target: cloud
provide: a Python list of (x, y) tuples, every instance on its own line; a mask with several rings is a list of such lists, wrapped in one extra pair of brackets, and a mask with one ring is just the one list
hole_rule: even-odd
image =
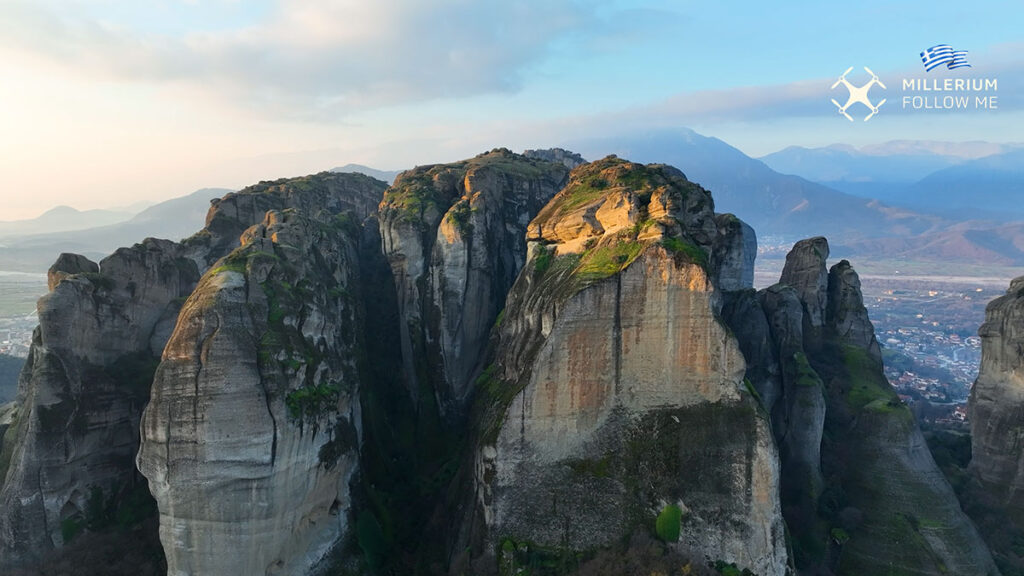
[(445, 0), (429, 3), (416, 0), (278, 0), (266, 16), (257, 23), (233, 29), (172, 35), (147, 32), (140, 27), (111, 25), (93, 5), (91, 11), (60, 9), (46, 2), (18, 0), (0, 6), (0, 46), (42, 55), (88, 75), (129, 81), (182, 83), (199, 86), (219, 96), (294, 117), (329, 118), (369, 108), (441, 98), (514, 91), (522, 85), (525, 70), (545, 57), (555, 42), (583, 31), (595, 14), (574, 1), (564, 0), (481, 2), (474, 0)]
[[(637, 106), (608, 117), (622, 123), (653, 126), (667, 122), (686, 125), (732, 122), (774, 121), (803, 118), (823, 118), (838, 113), (831, 99), (844, 103), (848, 95), (844, 88), (830, 89), (837, 77), (824, 77), (815, 79), (772, 85), (738, 87), (680, 93), (658, 102)], [(884, 97), (886, 102), (881, 109), (883, 116), (915, 117), (925, 119), (939, 115), (962, 114), (993, 114), (988, 110), (923, 110), (902, 109), (902, 78), (920, 78), (937, 79), (963, 77), (967, 75), (944, 72), (927, 74), (917, 66), (909, 68), (878, 70), (879, 77), (886, 83), (886, 88), (874, 87), (869, 94), (875, 104)], [(1020, 111), (1024, 102), (1024, 62), (996, 57), (1009, 51), (998, 46), (978, 58), (978, 71), (969, 73), (969, 77), (998, 79), (998, 91), (991, 93), (998, 96), (1001, 111)], [(871, 77), (859, 67), (848, 75), (853, 85), (861, 85)], [(859, 103), (850, 109), (855, 117), (865, 115), (869, 111)], [(913, 95), (929, 93), (913, 91)], [(988, 54), (994, 55), (986, 61)]]

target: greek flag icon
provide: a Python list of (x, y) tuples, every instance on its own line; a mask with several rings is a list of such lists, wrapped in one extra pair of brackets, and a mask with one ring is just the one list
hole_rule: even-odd
[(927, 49), (920, 53), (921, 58), (927, 71), (930, 71), (937, 67), (944, 65), (951, 70), (964, 67), (972, 67), (967, 61), (966, 57), (967, 51), (954, 51), (950, 45), (940, 44)]

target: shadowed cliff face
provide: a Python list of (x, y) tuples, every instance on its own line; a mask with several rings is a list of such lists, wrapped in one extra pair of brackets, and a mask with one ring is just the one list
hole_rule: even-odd
[(296, 211), (271, 212), (263, 223), (245, 232), (242, 245), (205, 275), (184, 306), (153, 383), (152, 399), (142, 419), (142, 446), (137, 460), (159, 505), (161, 533), (170, 574), (294, 574), (307, 572), (347, 533), (350, 481), (356, 469), (360, 422), (358, 396), (359, 310), (356, 254), (359, 228), (346, 217), (307, 218)]
[(0, 497), (0, 567), (36, 564), (87, 526), (96, 524), (96, 510), (88, 510), (90, 499), (104, 503), (101, 514), (113, 514), (135, 492), (138, 479), (133, 460), (139, 445), (139, 418), (147, 402), (154, 371), (184, 301), (207, 266), (238, 246), (240, 232), (263, 220), (266, 210), (299, 207), (319, 211), (325, 206), (365, 213), (378, 203), (385, 185), (362, 175), (327, 174), (255, 185), (214, 203), (207, 218), (210, 226), (182, 243), (150, 239), (130, 248), (122, 248), (97, 265), (78, 255), (61, 255), (49, 272), (50, 293), (39, 302), (40, 323), (20, 385), (17, 412), (4, 437), (0, 468), (4, 482)]
[(420, 402), (432, 403), (436, 397), (439, 411), (448, 419), (463, 413), (473, 374), (487, 341), (488, 333), (526, 259), (524, 236), (526, 225), (564, 184), (569, 170), (563, 163), (525, 157), (501, 148), (462, 162), (418, 168), (402, 173), (385, 195), (380, 208), (380, 223), (385, 253), (393, 269), (403, 321), (402, 343), (410, 394)]
[(858, 276), (845, 259), (826, 271), (828, 244), (823, 237), (798, 242), (789, 253), (780, 283), (757, 293), (757, 301), (770, 329), (769, 345), (763, 344), (764, 327), (749, 293), (732, 294), (724, 315), (738, 336), (749, 367), (747, 375), (762, 392), (761, 400), (772, 415), (773, 430), (780, 446), (782, 469), (782, 507), (791, 534), (797, 569), (811, 573), (824, 568), (841, 575), (883, 574), (893, 570), (908, 574), (997, 574), (991, 556), (936, 466), (908, 409), (902, 405), (883, 375), (879, 346), (864, 306)]
[(508, 570), (528, 546), (554, 555), (612, 544), (637, 529), (651, 529), (656, 515), (670, 507), (681, 510), (678, 547), (710, 559), (733, 562), (762, 574), (783, 574), (786, 556), (778, 497), (778, 463), (769, 425), (742, 381), (745, 366), (735, 339), (717, 319), (721, 296), (714, 282), (719, 270), (708, 271), (708, 256), (719, 236), (709, 195), (675, 170), (609, 158), (574, 169), (569, 185), (529, 224), (530, 260), (512, 290), (497, 336), (496, 356), (479, 381), (475, 504), (479, 521), (477, 571), (494, 570), (490, 554), (499, 549), (498, 565)]
[[(980, 505), (1004, 515), (1018, 533), (1024, 525), (1024, 458), (1021, 453), (1024, 442), (1024, 276), (1014, 280), (1005, 295), (992, 301), (986, 308), (986, 320), (979, 331), (982, 341), (982, 359), (979, 375), (972, 389), (970, 400), (972, 439), (972, 457), (970, 468), (978, 484), (972, 491)], [(1004, 543), (998, 546), (1004, 549), (1009, 547)]]
[(97, 489), (103, 502), (128, 490), (134, 478), (133, 454), (137, 450), (139, 416), (147, 400), (155, 353), (162, 350), (182, 297), (190, 292), (199, 276), (195, 265), (177, 243), (150, 239), (133, 247), (121, 249), (97, 265), (81, 257), (62, 255), (49, 273), (50, 293), (38, 301), (40, 326), (35, 333), (30, 355), (22, 374), (15, 424), (5, 433), (3, 454), (0, 458), (4, 482), (0, 498), (0, 567), (33, 564), (74, 536), (84, 523), (87, 504)]

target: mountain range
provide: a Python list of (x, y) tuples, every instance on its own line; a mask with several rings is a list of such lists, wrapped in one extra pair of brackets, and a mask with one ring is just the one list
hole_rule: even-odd
[(329, 171), (337, 173), (360, 173), (372, 177), (390, 184), (394, 181), (397, 176), (401, 171), (385, 171), (372, 168), (359, 164), (350, 163), (343, 166), (333, 168)]
[(799, 176), (783, 174), (716, 138), (704, 136), (686, 129), (653, 132), (638, 136), (628, 136), (570, 142), (568, 146), (590, 158), (612, 153), (649, 163), (666, 163), (680, 168), (689, 178), (715, 192), (716, 208), (734, 213), (757, 228), (761, 235), (786, 239), (827, 234), (838, 244), (868, 238), (913, 236), (939, 230), (945, 225), (945, 219), (927, 211), (907, 210), (839, 191)]
[[(937, 261), (973, 261), (980, 256), (990, 257), (993, 263), (1020, 265), (1024, 257), (1017, 249), (1024, 241), (1012, 220), (1024, 218), (1024, 172), (1024, 148), (1012, 144), (897, 141), (858, 148), (840, 145), (812, 149), (793, 147), (756, 159), (720, 140), (684, 128), (568, 142), (565, 146), (591, 159), (611, 153), (649, 163), (664, 163), (678, 167), (693, 181), (715, 191), (716, 209), (735, 213), (756, 227), (764, 240), (782, 246), (802, 237), (829, 234), (836, 253)], [(207, 189), (150, 207), (131, 218), (104, 224), (105, 219), (125, 218), (125, 214), (102, 212), (91, 219), (88, 213), (60, 207), (37, 219), (64, 226), (64, 231), (39, 232), (38, 222), (0, 223), (0, 234), (7, 225), (8, 236), (0, 240), (0, 269), (43, 272), (60, 252), (74, 252), (97, 258), (118, 247), (148, 236), (171, 239), (183, 238), (205, 219), (209, 200), (226, 192), (221, 189)], [(360, 173), (391, 183), (399, 171), (383, 171), (358, 164), (347, 164), (330, 170), (337, 173)]]
[(34, 272), (44, 272), (61, 252), (79, 253), (93, 258), (99, 258), (122, 246), (129, 245), (148, 237), (178, 240), (192, 234), (204, 221), (212, 200), (223, 195), (230, 190), (207, 188), (153, 205), (136, 214), (111, 223), (102, 224), (87, 215), (95, 211), (80, 212), (69, 208), (58, 210), (69, 226), (77, 218), (79, 229), (41, 232), (38, 228), (27, 226), (26, 221), (19, 222), (17, 228), (23, 232), (0, 239), (0, 270)]
[(983, 218), (1005, 221), (1024, 217), (1024, 206), (1019, 200), (1024, 192), (1024, 145), (980, 142), (955, 143), (895, 141), (879, 145), (857, 148), (846, 145), (835, 145), (819, 148), (790, 147), (760, 158), (765, 164), (782, 173), (799, 175), (810, 180), (850, 194), (877, 199), (894, 205), (941, 214), (952, 219)]
[(68, 206), (57, 206), (45, 212), (36, 218), (13, 221), (0, 221), (0, 242), (7, 238), (29, 234), (42, 234), (75, 231), (94, 227), (110, 225), (128, 220), (135, 214), (127, 211), (94, 209), (81, 211)]

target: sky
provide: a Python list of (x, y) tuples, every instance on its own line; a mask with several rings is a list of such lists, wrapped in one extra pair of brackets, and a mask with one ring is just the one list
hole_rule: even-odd
[[(791, 145), (870, 144), (896, 139), (1010, 142), (1024, 140), (1024, 4), (1019, 2), (861, 1), (854, 3), (819, 2), (503, 0), (0, 0), (0, 220), (31, 218), (58, 204), (84, 209), (118, 207), (179, 196), (204, 187), (238, 188), (259, 180), (310, 173), (352, 162), (387, 170), (460, 159), (494, 147), (541, 148), (584, 138), (634, 134), (657, 128), (689, 127), (758, 157)], [(998, 109), (942, 111), (902, 109), (901, 78), (998, 78)], [(846, 101), (845, 87), (830, 88), (843, 71), (853, 66), (848, 80), (858, 87), (869, 80), (868, 66), (887, 86), (873, 88), (868, 97), (887, 101), (868, 123), (861, 103), (850, 107), (853, 123), (840, 116), (830, 100)], [(941, 42), (966, 51), (973, 68), (924, 72), (918, 53)]]

